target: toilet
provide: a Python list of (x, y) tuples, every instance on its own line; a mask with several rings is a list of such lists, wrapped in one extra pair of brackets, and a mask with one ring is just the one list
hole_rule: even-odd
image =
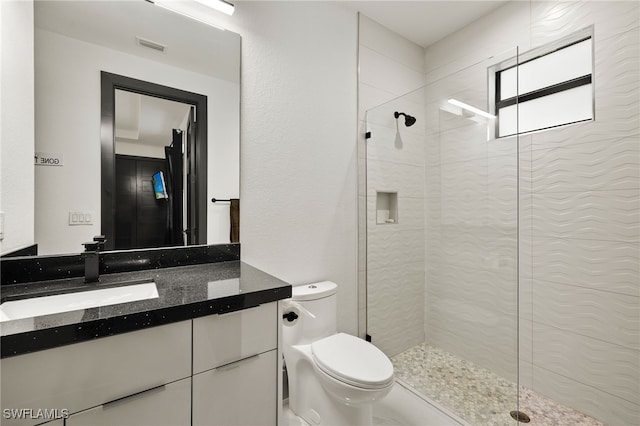
[(372, 411), (373, 403), (387, 395), (394, 385), (394, 371), (392, 363), (384, 353), (370, 343), (348, 334), (337, 333), (336, 318), (336, 298), (337, 284), (325, 281), (308, 285), (292, 287), (292, 298), (283, 301), (283, 353), (288, 374), (289, 396), (289, 406), (293, 413), (312, 425), (342, 426), (355, 425), (372, 426)]

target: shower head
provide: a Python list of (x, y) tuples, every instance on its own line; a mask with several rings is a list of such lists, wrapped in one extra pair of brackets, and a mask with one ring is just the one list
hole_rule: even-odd
[(402, 115), (405, 117), (405, 126), (408, 127), (412, 126), (416, 122), (416, 118), (412, 116), (406, 114), (402, 112), (396, 112), (398, 111), (394, 112), (394, 116), (397, 120), (401, 114)]

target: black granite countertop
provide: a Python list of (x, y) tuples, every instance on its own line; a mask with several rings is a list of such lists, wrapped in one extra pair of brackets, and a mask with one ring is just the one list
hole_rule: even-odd
[(85, 284), (82, 277), (6, 285), (2, 286), (2, 297), (6, 298), (21, 294), (39, 293), (45, 291), (64, 292), (77, 287), (96, 289), (102, 286), (111, 286), (116, 283), (143, 280), (154, 280), (160, 297), (151, 299), (49, 315), (0, 322), (1, 354), (3, 358), (83, 341), (213, 314), (223, 314), (290, 297), (292, 286), (241, 261), (211, 263), (101, 275), (100, 284)]

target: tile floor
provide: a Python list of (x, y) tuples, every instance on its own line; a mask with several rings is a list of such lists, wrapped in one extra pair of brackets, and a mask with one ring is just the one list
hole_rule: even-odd
[[(396, 378), (404, 381), (420, 393), (427, 396), (456, 414), (469, 423), (475, 426), (497, 426), (518, 424), (510, 417), (509, 412), (515, 409), (517, 394), (515, 384), (489, 371), (435, 347), (423, 343), (391, 358), (394, 365)], [(531, 418), (530, 426), (603, 426), (598, 421), (577, 411), (553, 401), (526, 388), (521, 387), (520, 402), (520, 410)]]
[[(461, 424), (451, 418), (435, 407), (414, 394), (397, 382), (391, 392), (374, 406), (374, 426), (460, 426)], [(284, 411), (285, 421), (282, 426), (309, 426), (308, 423), (294, 415), (285, 402)], [(338, 425), (341, 426), (350, 426), (348, 425)]]

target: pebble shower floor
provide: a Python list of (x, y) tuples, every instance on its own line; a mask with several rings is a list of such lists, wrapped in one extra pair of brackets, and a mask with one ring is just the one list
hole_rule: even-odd
[[(487, 370), (433, 346), (424, 343), (414, 347), (391, 358), (395, 369), (396, 378), (403, 381), (421, 393), (444, 406), (474, 426), (498, 426), (522, 424), (512, 419), (509, 413), (515, 409), (516, 384), (509, 381)], [(520, 411), (525, 413), (532, 419), (528, 425), (537, 426), (604, 426), (602, 423), (586, 415), (538, 394), (527, 388), (520, 387)]]

